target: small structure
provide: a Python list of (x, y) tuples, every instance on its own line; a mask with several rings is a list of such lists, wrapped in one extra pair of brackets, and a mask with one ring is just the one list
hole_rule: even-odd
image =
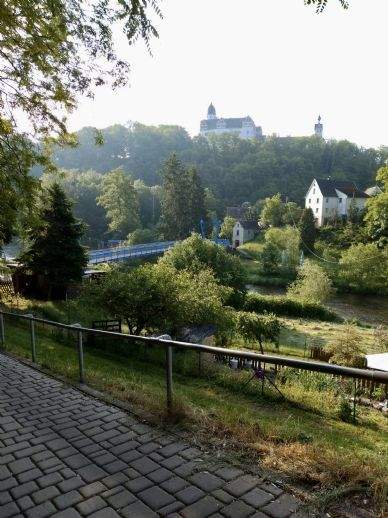
[(232, 241), (232, 247), (236, 248), (244, 243), (252, 240), (259, 233), (259, 229), (258, 222), (254, 220), (237, 220), (233, 228)]
[(323, 125), (321, 122), (321, 114), (320, 116), (319, 114), (317, 123), (314, 126), (314, 132), (315, 136), (320, 137), (318, 138), (323, 138)]
[(366, 193), (357, 188), (354, 182), (328, 179), (314, 179), (307, 192), (305, 199), (305, 207), (311, 209), (314, 215), (317, 228), (329, 222), (339, 219), (346, 219), (352, 209), (360, 211), (364, 209), (366, 201), (369, 197)]
[(211, 134), (218, 134), (231, 133), (243, 138), (262, 138), (262, 128), (259, 126), (255, 126), (254, 122), (250, 116), (235, 118), (217, 118), (216, 111), (214, 105), (211, 103), (208, 108), (207, 114), (207, 118), (202, 120), (200, 123), (200, 134), (205, 136)]

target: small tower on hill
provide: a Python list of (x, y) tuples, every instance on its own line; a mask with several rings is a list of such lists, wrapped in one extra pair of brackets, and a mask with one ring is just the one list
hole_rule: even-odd
[(314, 134), (319, 137), (322, 138), (323, 136), (323, 125), (321, 122), (321, 117), (319, 114), (318, 119), (318, 120), (314, 127)]
[(211, 103), (208, 108), (207, 114), (207, 118), (208, 120), (215, 119), (217, 118), (216, 113), (215, 107), (214, 107), (213, 103)]

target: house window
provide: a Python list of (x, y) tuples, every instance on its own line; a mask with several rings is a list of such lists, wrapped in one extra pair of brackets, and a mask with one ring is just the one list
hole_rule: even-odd
[(319, 203), (319, 198), (317, 198), (317, 203)]
[(236, 234), (238, 237), (239, 235), (239, 229), (237, 229)]
[(311, 204), (311, 199), (310, 200), (309, 198), (308, 203)]
[(330, 202), (329, 201), (329, 198), (326, 198), (326, 203)]
[(342, 198), (339, 198), (339, 202), (341, 205), (342, 201)]
[(319, 209), (317, 208), (316, 208), (316, 212), (317, 214)]
[(313, 194), (315, 194), (315, 187), (313, 190)]

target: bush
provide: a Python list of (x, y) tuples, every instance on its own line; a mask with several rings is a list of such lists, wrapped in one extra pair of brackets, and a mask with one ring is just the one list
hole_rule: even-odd
[(141, 229), (139, 228), (130, 233), (127, 238), (127, 241), (129, 245), (133, 245), (147, 243), (151, 243), (157, 241), (157, 236), (154, 230), (148, 229)]
[(332, 363), (346, 366), (363, 368), (365, 365), (365, 349), (362, 343), (362, 338), (355, 325), (347, 324), (336, 339), (326, 347), (327, 352), (331, 353), (330, 363)]
[(317, 264), (311, 261), (306, 260), (298, 272), (298, 278), (289, 288), (287, 293), (289, 297), (302, 302), (309, 302), (321, 304), (329, 298), (333, 290), (332, 287), (332, 282), (324, 270)]
[(259, 317), (256, 313), (240, 311), (236, 313), (236, 331), (246, 342), (253, 341), (259, 341), (261, 353), (263, 353), (263, 340), (267, 340), (272, 342), (276, 342), (279, 336), (281, 324), (274, 314), (265, 314)]
[(299, 230), (289, 226), (281, 228), (271, 228), (266, 231), (265, 236), (265, 240), (266, 246), (270, 246), (278, 250), (280, 266), (282, 270), (286, 272), (295, 271), (295, 270), (299, 264), (300, 256), (299, 246), (300, 242), (300, 234)]
[(335, 313), (316, 303), (302, 302), (290, 299), (284, 296), (267, 296), (254, 293), (248, 293), (245, 300), (244, 307), (244, 311), (250, 311), (261, 314), (261, 313), (266, 312), (273, 313), (278, 316), (285, 316), (303, 318), (311, 318), (326, 321), (338, 321), (340, 319)]

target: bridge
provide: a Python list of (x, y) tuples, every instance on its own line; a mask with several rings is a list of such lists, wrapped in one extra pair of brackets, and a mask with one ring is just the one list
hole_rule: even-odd
[(109, 262), (115, 262), (130, 259), (163, 254), (165, 252), (173, 247), (176, 241), (161, 241), (163, 242), (158, 242), (118, 247), (93, 250), (89, 252), (89, 264), (92, 265)]
[[(129, 259), (138, 258), (156, 255), (160, 255), (172, 248), (177, 241), (162, 241), (158, 242), (128, 246), (124, 246), (118, 247), (93, 250), (89, 252), (89, 265), (94, 265), (102, 263), (122, 261)], [(230, 246), (229, 240), (216, 238), (214, 241), (221, 246), (226, 247)]]

